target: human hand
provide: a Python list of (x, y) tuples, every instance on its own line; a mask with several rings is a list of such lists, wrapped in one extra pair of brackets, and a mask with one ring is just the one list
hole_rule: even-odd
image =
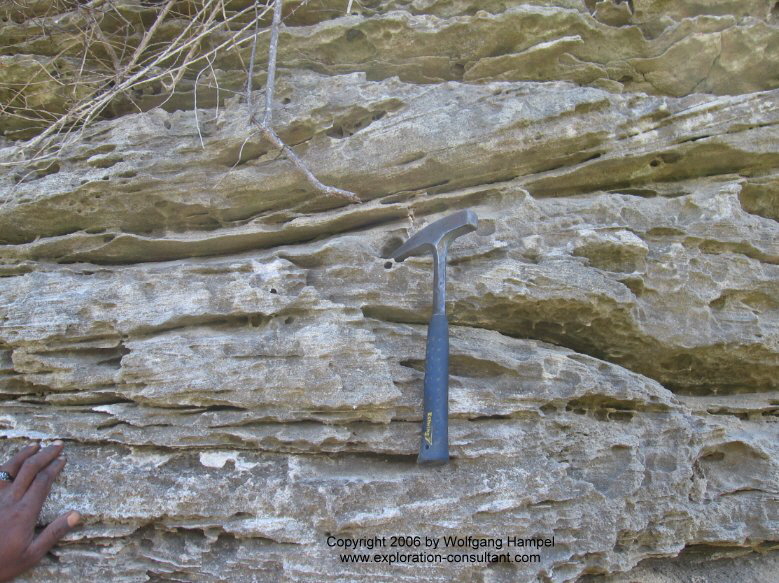
[(0, 527), (2, 531), (0, 538), (0, 582), (6, 582), (37, 564), (56, 543), (61, 538), (81, 521), (79, 512), (71, 511), (61, 515), (36, 536), (34, 530), (40, 512), (53, 482), (67, 462), (62, 455), (63, 445), (61, 441), (56, 441), (51, 445), (40, 450), (38, 443), (31, 445), (18, 452), (8, 463), (0, 465), (0, 471), (9, 473), (13, 480), (0, 479)]

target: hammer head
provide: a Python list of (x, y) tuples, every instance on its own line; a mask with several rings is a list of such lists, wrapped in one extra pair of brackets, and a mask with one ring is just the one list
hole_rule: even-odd
[(428, 225), (413, 235), (393, 253), (393, 257), (397, 262), (401, 262), (408, 257), (438, 252), (445, 251), (451, 241), (462, 235), (476, 230), (478, 223), (478, 219), (474, 211), (468, 210), (461, 210)]

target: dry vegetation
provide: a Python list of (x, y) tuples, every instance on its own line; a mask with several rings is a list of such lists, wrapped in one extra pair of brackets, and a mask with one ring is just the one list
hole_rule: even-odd
[[(37, 167), (56, 160), (64, 146), (80, 138), (93, 121), (167, 105), (184, 94), (193, 95), (194, 107), (218, 105), (226, 93), (251, 93), (257, 43), (264, 36), (270, 47), (266, 71), (266, 108), (263, 116), (251, 115), (256, 130), (286, 154), (316, 188), (328, 195), (343, 196), (356, 202), (354, 194), (320, 184), (293, 151), (283, 144), (270, 126), (276, 52), (283, 0), (248, 1), (218, 0), (9, 0), (0, 7), (5, 37), (12, 41), (0, 54), (0, 133), (8, 140), (16, 141), (13, 158), (0, 161), (0, 165), (32, 164)], [(228, 58), (240, 61), (243, 73), (239, 84), (234, 75), (220, 87), (220, 79), (225, 77), (218, 64)], [(283, 18), (288, 19), (308, 1), (288, 3)], [(206, 103), (197, 103), (199, 91), (206, 88)]]
[(0, 127), (10, 139), (30, 139), (21, 147), (27, 160), (53, 154), (51, 147), (71, 140), (94, 120), (161, 105), (172, 98), (185, 75), (195, 76), (197, 82), (215, 84), (214, 60), (222, 53), (234, 51), (253, 39), (257, 25), (271, 8), (263, 3), (249, 3), (237, 8), (227, 0), (144, 2), (54, 0), (50, 2), (24, 2), (13, 0), (5, 5), (0, 16), (8, 27), (16, 27), (33, 55), (8, 55), (3, 57), (4, 73), (0, 78)]

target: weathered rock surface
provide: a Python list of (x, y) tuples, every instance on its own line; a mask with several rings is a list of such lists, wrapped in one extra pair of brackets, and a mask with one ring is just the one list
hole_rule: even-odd
[[(247, 105), (237, 97), (220, 100), (180, 92), (162, 108), (103, 119), (48, 167), (20, 167), (0, 179), (0, 458), (34, 438), (66, 440), (69, 463), (44, 509), (43, 522), (69, 507), (81, 511), (87, 522), (22, 581), (492, 581), (586, 582), (768, 581), (776, 572), (779, 531), (779, 222), (779, 23), (774, 2), (544, 1), (366, 0), (345, 16), (346, 2), (320, 1), (296, 7), (282, 35), (275, 127), (322, 181), (357, 192), (363, 202), (353, 205), (315, 193), (294, 166), (249, 130)], [(426, 327), (431, 297), (431, 260), (415, 257), (397, 265), (387, 259), (404, 238), (424, 223), (459, 208), (475, 209), (480, 229), (452, 246), (449, 271), (451, 464), (437, 469), (416, 466)], [(533, 563), (460, 562), (429, 565), (342, 562), (328, 538), (387, 536), (556, 537)], [(51, 30), (48, 44), (36, 40), (44, 18), (4, 24), (0, 76), (10, 82), (66, 57), (69, 20)], [(242, 64), (226, 57), (213, 72), (229, 90), (243, 84)], [(23, 132), (6, 119), (0, 159), (12, 160)], [(55, 85), (36, 85), (41, 104), (55, 112), (64, 105)], [(142, 18), (149, 6), (122, 3), (125, 17)], [(476, 552), (455, 547), (442, 555)]]

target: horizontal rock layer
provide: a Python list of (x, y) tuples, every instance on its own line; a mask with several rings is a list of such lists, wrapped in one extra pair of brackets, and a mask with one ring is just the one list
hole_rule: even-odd
[[(666, 3), (652, 0), (538, 0), (531, 2), (425, 0), (367, 1), (353, 4), (354, 12), (345, 15), (345, 1), (285, 2), (288, 27), (280, 35), (279, 63), (283, 67), (335, 75), (363, 71), (371, 81), (398, 77), (405, 82), (427, 85), (444, 82), (533, 81), (563, 80), (618, 92), (681, 96), (703, 92), (727, 96), (779, 88), (777, 53), (779, 12), (771, 0)], [(47, 120), (46, 113), (62, 113), (84, 96), (100, 92), (104, 79), (121, 74), (123, 64), (136, 63), (125, 55), (135, 53), (160, 8), (134, 0), (120, 0), (107, 7), (77, 7), (65, 13), (44, 2), (38, 7), (13, 4), (1, 9), (4, 22), (0, 52), (0, 96), (9, 106), (0, 119), (0, 130), (13, 138), (28, 137), (35, 126), (31, 119)], [(252, 43), (246, 42), (255, 14), (249, 2), (231, 2), (223, 11), (215, 10), (210, 21), (216, 30), (204, 40), (204, 50), (225, 46), (210, 60), (203, 59), (183, 74), (175, 94), (166, 89), (164, 77), (155, 69), (143, 77), (150, 80), (112, 101), (106, 113), (112, 116), (162, 105), (171, 111), (218, 103), (243, 88)], [(191, 5), (175, 7), (154, 36), (155, 43), (174, 42), (192, 23)], [(267, 43), (260, 43), (255, 54), (259, 72), (267, 62)], [(101, 41), (84, 50), (95, 36)], [(270, 18), (267, 10), (262, 12), (265, 22)], [(205, 3), (207, 14), (215, 7)], [(233, 34), (242, 31), (236, 44)]]
[[(287, 5), (273, 127), (321, 181), (357, 192), (359, 205), (317, 193), (294, 166), (249, 128), (247, 103), (198, 93), (198, 110), (184, 85), (165, 106), (97, 122), (50, 164), (20, 165), (0, 177), (0, 458), (30, 439), (65, 439), (69, 461), (40, 518), (44, 523), (66, 508), (77, 508), (87, 522), (22, 581), (297, 581), (346, 580), (674, 582), (725, 571), (761, 581), (775, 569), (778, 534), (776, 416), (779, 411), (779, 80), (776, 75), (777, 14), (771, 2), (573, 2), (364, 1), (346, 16), (344, 3), (324, 1)], [(393, 263), (390, 255), (411, 232), (462, 207), (479, 213), (479, 230), (453, 243), (449, 268), (451, 465), (437, 468), (417, 467), (426, 322), (430, 313), (432, 266), (429, 256)], [(556, 537), (533, 563), (364, 564), (343, 562), (326, 537), (387, 536)], [(52, 16), (42, 4), (36, 20), (9, 13), (0, 71), (7, 85), (73, 57), (64, 49), (81, 12)], [(245, 83), (244, 65), (233, 51), (216, 64), (213, 74), (229, 90)], [(12, 161), (22, 144), (9, 121), (0, 161)], [(154, 7), (119, 2), (124, 18), (147, 19)], [(53, 112), (64, 103), (55, 91), (39, 102)], [(257, 54), (258, 88), (264, 78), (264, 42)], [(51, 24), (49, 43), (37, 38)]]

